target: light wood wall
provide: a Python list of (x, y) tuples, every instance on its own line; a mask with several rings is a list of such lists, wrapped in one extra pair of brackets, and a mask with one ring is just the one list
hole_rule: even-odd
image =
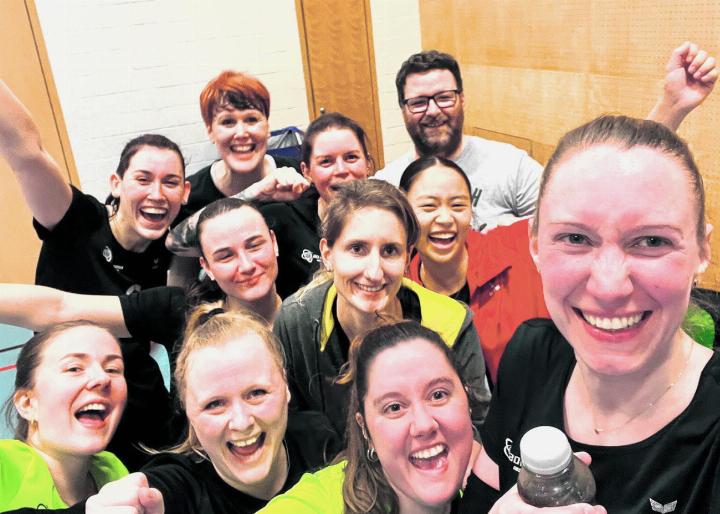
[[(693, 40), (718, 57), (720, 50), (720, 2), (713, 0), (666, 1), (582, 0), (559, 1), (554, 0), (419, 0), (423, 49), (435, 48), (453, 54), (461, 64), (465, 93), (465, 131), (512, 143), (526, 150), (542, 163), (546, 161), (559, 137), (568, 130), (600, 114), (611, 112), (643, 117), (648, 113), (661, 91), (665, 64), (673, 48), (686, 40)], [(702, 285), (720, 290), (720, 187), (720, 97), (720, 85), (712, 96), (686, 120), (679, 132), (689, 142), (704, 176), (710, 222), (716, 226), (713, 264), (703, 278)]]

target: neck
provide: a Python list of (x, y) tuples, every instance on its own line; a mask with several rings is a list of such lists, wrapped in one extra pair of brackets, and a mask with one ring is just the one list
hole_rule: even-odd
[(402, 319), (402, 307), (397, 296), (393, 297), (380, 311), (367, 313), (360, 311), (346, 302), (342, 296), (337, 295), (337, 315), (340, 326), (350, 342), (357, 336), (379, 325), (385, 318)]
[(421, 259), (419, 274), (423, 285), (429, 289), (444, 295), (450, 295), (455, 293), (461, 289), (467, 281), (468, 255), (467, 249), (463, 247), (462, 252), (458, 252), (457, 256), (450, 260), (445, 262), (437, 262), (430, 259)]
[(449, 514), (451, 511), (451, 503), (449, 502), (446, 504), (438, 506), (421, 505), (407, 498), (403, 495), (399, 495), (399, 514)]
[(226, 306), (230, 311), (244, 309), (249, 310), (259, 315), (267, 321), (271, 327), (282, 302), (274, 286), (273, 286), (266, 296), (252, 302), (245, 302), (237, 298), (229, 296), (225, 299)]
[(322, 223), (325, 213), (327, 209), (328, 203), (321, 197), (319, 197), (318, 202), (318, 217)]
[[(90, 462), (90, 456), (62, 455), (52, 455), (39, 450), (33, 443), (27, 442), (34, 448), (47, 464), (55, 486), (62, 500), (69, 505), (77, 503), (97, 492), (94, 481), (89, 472)], [(29, 441), (35, 437), (31, 435)]]
[(151, 242), (151, 240), (141, 237), (129, 228), (129, 224), (123, 218), (120, 209), (116, 213), (110, 217), (110, 228), (114, 238), (124, 249), (132, 252), (141, 253), (147, 249)]
[(228, 168), (224, 160), (215, 161), (211, 167), (211, 175), (213, 182), (218, 189), (227, 197), (233, 196), (243, 191), (248, 187), (261, 179), (267, 174), (266, 169), (267, 164), (265, 158), (263, 158), (257, 168), (249, 172), (237, 173)]

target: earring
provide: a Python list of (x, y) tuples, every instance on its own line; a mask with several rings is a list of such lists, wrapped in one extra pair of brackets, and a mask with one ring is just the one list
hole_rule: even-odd
[(370, 462), (377, 462), (378, 460), (377, 454), (374, 448), (370, 446), (369, 445), (366, 454), (367, 460)]

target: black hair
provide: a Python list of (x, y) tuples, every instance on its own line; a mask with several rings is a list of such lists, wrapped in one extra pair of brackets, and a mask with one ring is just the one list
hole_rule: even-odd
[(463, 181), (467, 187), (469, 196), (472, 197), (472, 186), (467, 176), (460, 166), (453, 161), (443, 157), (428, 155), (419, 158), (409, 164), (402, 174), (399, 185), (400, 190), (407, 194), (418, 177), (426, 170), (434, 166), (442, 166), (450, 169), (456, 172), (462, 177)]

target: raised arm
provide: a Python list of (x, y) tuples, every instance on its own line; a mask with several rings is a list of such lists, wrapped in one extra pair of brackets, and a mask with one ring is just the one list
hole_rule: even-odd
[(87, 320), (107, 328), (115, 337), (130, 337), (125, 323), (120, 301), (117, 296), (101, 295), (82, 295), (42, 286), (18, 284), (0, 284), (0, 322), (24, 327), (36, 331), (44, 330), (58, 323), (75, 320)]
[(60, 221), (70, 206), (72, 195), (71, 189), (57, 163), (43, 147), (38, 130), (29, 112), (1, 79), (0, 82), (0, 153), (8, 162), (16, 176), (26, 201), (35, 218), (41, 225), (50, 230)]
[(718, 71), (715, 59), (695, 43), (685, 42), (673, 50), (666, 66), (666, 74), (663, 93), (649, 114), (647, 119), (661, 123), (674, 130), (678, 128), (687, 115), (704, 101), (713, 89), (718, 77)]

